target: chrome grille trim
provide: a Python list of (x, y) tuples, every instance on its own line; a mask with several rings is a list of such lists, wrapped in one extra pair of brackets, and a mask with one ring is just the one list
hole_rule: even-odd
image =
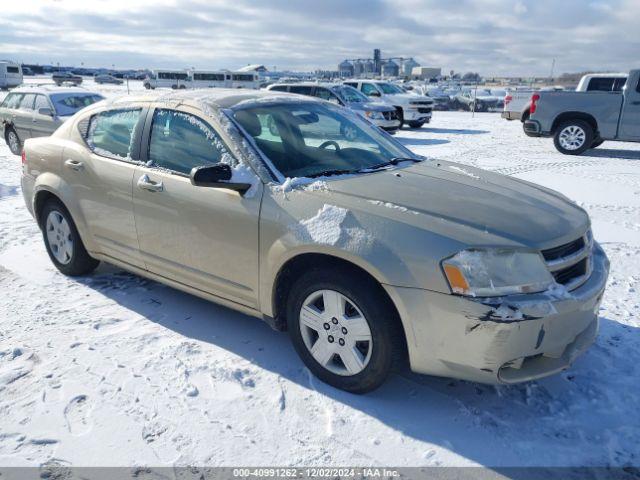
[(586, 263), (584, 270), (584, 274), (571, 278), (563, 284), (567, 290), (572, 290), (577, 288), (589, 279), (593, 271), (592, 257), (593, 239), (590, 230), (580, 238), (561, 246), (541, 251), (543, 258), (545, 258), (545, 251), (548, 256), (556, 256), (552, 253), (563, 247), (570, 247), (580, 240), (582, 240), (582, 248), (564, 256), (554, 258), (551, 260), (545, 260), (546, 265), (550, 272), (555, 278), (584, 260)]

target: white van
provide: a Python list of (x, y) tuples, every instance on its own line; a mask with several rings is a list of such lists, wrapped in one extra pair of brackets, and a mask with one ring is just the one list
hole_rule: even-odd
[(4, 60), (0, 60), (0, 89), (7, 89), (15, 87), (23, 83), (23, 75), (22, 70), (20, 65), (14, 62)]
[(258, 74), (253, 72), (230, 72), (231, 76), (231, 82), (228, 86), (232, 88), (242, 88), (259, 89), (260, 82)]
[(174, 70), (154, 69), (148, 77), (143, 82), (144, 87), (148, 89), (163, 88), (181, 89), (192, 88), (191, 84), (192, 82), (189, 73), (185, 70)]
[(214, 71), (194, 70), (190, 72), (191, 84), (192, 89), (193, 88), (229, 87), (231, 84), (231, 73), (227, 71)]

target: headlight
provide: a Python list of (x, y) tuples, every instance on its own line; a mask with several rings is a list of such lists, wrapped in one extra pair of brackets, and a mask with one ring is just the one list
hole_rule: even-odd
[(374, 111), (365, 111), (365, 116), (370, 119), (374, 120), (377, 119), (379, 120), (384, 119), (384, 115), (380, 112)]
[(470, 296), (497, 296), (522, 293), (530, 293), (544, 291), (553, 284), (554, 280), (539, 253), (519, 251), (504, 249), (468, 249), (460, 252), (442, 262), (443, 269), (453, 293)]

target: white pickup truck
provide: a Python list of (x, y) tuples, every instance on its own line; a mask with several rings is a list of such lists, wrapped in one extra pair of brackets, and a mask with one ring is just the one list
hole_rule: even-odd
[(388, 82), (379, 80), (348, 80), (343, 83), (359, 90), (364, 94), (374, 100), (382, 101), (396, 108), (401, 123), (400, 128), (406, 123), (411, 128), (420, 128), (431, 120), (434, 102), (431, 98), (410, 93), (407, 93), (398, 86)]

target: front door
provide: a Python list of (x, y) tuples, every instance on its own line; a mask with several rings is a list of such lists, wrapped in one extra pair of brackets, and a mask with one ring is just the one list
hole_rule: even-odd
[(141, 254), (149, 271), (197, 289), (257, 309), (258, 295), (258, 233), (262, 186), (256, 176), (254, 188), (245, 195), (226, 189), (193, 186), (188, 175), (193, 167), (216, 164), (229, 156), (228, 150), (212, 126), (201, 118), (196, 110), (186, 108), (182, 110), (158, 109), (153, 114), (148, 143), (148, 164), (137, 168), (134, 177), (133, 195), (135, 217)]
[(622, 140), (640, 140), (640, 79), (637, 78), (633, 84), (627, 83), (623, 108), (619, 130), (619, 138)]

